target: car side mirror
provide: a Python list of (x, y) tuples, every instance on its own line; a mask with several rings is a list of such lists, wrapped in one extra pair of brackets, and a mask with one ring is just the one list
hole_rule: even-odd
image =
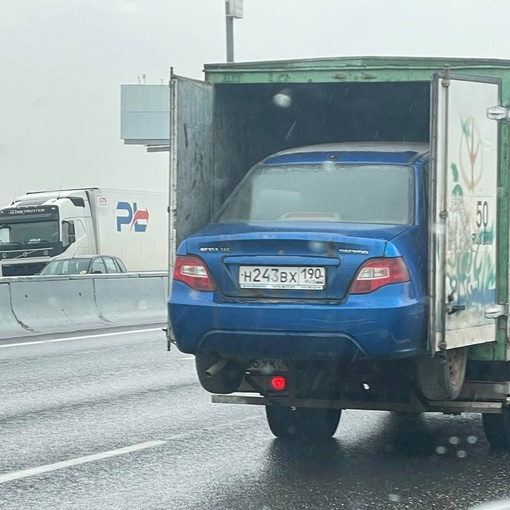
[(62, 240), (65, 248), (72, 244), (76, 241), (75, 226), (73, 221), (68, 221), (64, 220), (62, 223)]

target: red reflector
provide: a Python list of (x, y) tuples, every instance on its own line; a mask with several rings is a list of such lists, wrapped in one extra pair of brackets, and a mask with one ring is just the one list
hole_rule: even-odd
[(271, 378), (271, 386), (273, 390), (278, 391), (284, 391), (286, 388), (286, 378), (283, 376), (275, 376)]

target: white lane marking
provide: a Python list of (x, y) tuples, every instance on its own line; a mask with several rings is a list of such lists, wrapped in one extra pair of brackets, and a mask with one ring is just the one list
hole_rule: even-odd
[(54, 339), (37, 341), (33, 341), (16, 343), (6, 344), (0, 345), (0, 349), (3, 348), (17, 347), (31, 345), (36, 345), (41, 344), (62, 342), (78, 340), (90, 338), (94, 338), (116, 336), (131, 334), (135, 334), (156, 331), (162, 331), (162, 328), (147, 328), (149, 329), (132, 330), (120, 332), (103, 333), (91, 335), (87, 335)]
[(191, 357), (180, 357), (176, 359), (179, 361), (184, 361), (195, 360), (195, 357), (193, 356), (189, 356)]
[(123, 448), (90, 455), (69, 460), (46, 465), (24, 470), (8, 473), (0, 476), (0, 484), (15, 480), (58, 470), (65, 468), (109, 458), (161, 445), (166, 443), (166, 441), (150, 441)]
[(0, 484), (41, 474), (100, 460), (122, 455), (136, 451), (147, 449), (174, 441), (178, 441), (192, 437), (198, 433), (211, 432), (227, 428), (231, 428), (243, 422), (253, 421), (257, 421), (261, 418), (258, 416), (251, 416), (239, 419), (199, 429), (168, 437), (164, 440), (156, 440), (138, 444), (114, 450), (103, 452), (56, 463), (41, 466), (24, 470), (17, 471), (0, 475)]

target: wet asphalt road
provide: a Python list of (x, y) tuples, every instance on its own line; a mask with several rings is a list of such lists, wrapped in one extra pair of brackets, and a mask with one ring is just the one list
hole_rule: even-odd
[(151, 331), (2, 348), (9, 342), (0, 341), (0, 509), (172, 509), (245, 510), (308, 509), (467, 509), (477, 503), (510, 496), (510, 454), (491, 451), (484, 437), (479, 416), (447, 417), (435, 415), (407, 423), (385, 412), (345, 411), (334, 439), (324, 444), (288, 443), (271, 437), (262, 407), (215, 405), (197, 383), (192, 357), (175, 351), (167, 354), (162, 331)]

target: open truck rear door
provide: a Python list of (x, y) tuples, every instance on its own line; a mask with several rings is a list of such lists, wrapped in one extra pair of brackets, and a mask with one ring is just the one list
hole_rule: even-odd
[(213, 138), (213, 86), (205, 82), (176, 76), (172, 73), (170, 84), (170, 146), (169, 197), (169, 276), (173, 274), (176, 249), (182, 240), (206, 224), (210, 219), (212, 208), (212, 190), (214, 185), (212, 144)]
[(432, 82), (431, 127), (431, 148), (429, 228), (430, 308), (429, 336), (431, 352), (496, 341), (496, 320), (486, 317), (487, 310), (497, 306), (496, 291), (498, 213), (499, 123), (488, 117), (488, 110), (500, 104), (500, 80), (451, 74), (447, 72), (435, 74)]

